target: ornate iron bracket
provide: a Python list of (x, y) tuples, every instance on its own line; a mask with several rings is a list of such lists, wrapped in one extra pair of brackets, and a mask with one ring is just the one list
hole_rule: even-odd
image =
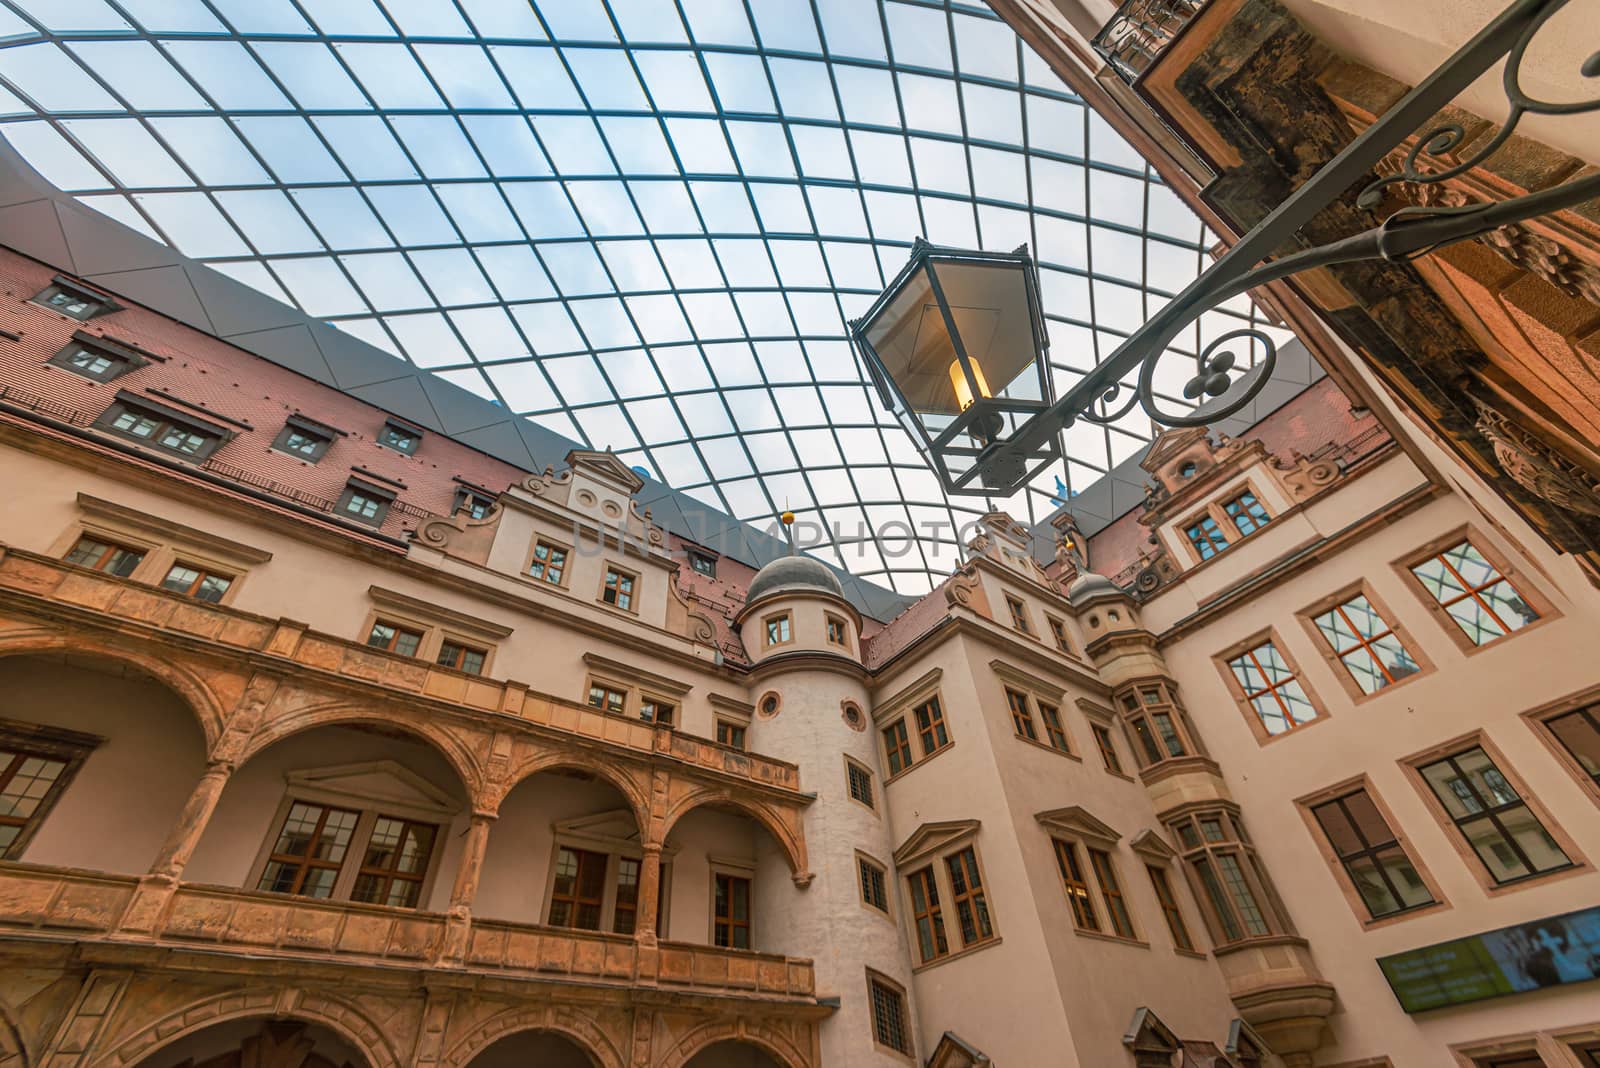
[[(1382, 206), (1387, 188), (1400, 183), (1433, 184), (1467, 172), (1503, 148), (1525, 114), (1567, 115), (1600, 110), (1600, 99), (1557, 103), (1532, 97), (1521, 88), (1521, 66), (1534, 37), (1569, 0), (1517, 0), (1341, 151), (1057, 402), (987, 449), (977, 462), (984, 476), (953, 493), (1010, 493), (1027, 481), (1020, 462), (1074, 422), (1111, 423), (1140, 404), (1155, 422), (1172, 427), (1202, 426), (1241, 410), (1266, 386), (1278, 354), (1269, 337), (1258, 329), (1237, 330), (1211, 341), (1195, 358), (1196, 368), (1183, 393), (1188, 399), (1216, 398), (1204, 416), (1162, 409), (1154, 394), (1154, 374), (1174, 338), (1206, 311), (1254, 288), (1314, 268), (1365, 260), (1406, 261), (1509, 225), (1574, 206), (1600, 196), (1600, 174), (1591, 174), (1549, 189), (1498, 202), (1460, 207), (1402, 207), (1371, 228), (1335, 242), (1270, 259), (1324, 208), (1362, 180), (1390, 153), (1504, 56), (1502, 83), (1511, 111), (1497, 134), (1468, 158), (1452, 164), (1445, 158), (1465, 140), (1464, 128), (1451, 123), (1428, 130), (1408, 153), (1400, 173), (1368, 182), (1357, 203), (1368, 210)], [(1247, 337), (1263, 345), (1265, 354), (1247, 381), (1227, 343)], [(1585, 78), (1600, 77), (1600, 51), (1580, 66)], [(1123, 380), (1137, 371), (1136, 382), (1125, 399)]]

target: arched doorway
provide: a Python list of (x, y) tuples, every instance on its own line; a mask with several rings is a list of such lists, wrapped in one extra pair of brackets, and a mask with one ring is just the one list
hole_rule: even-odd
[(136, 1068), (370, 1068), (365, 1058), (350, 1042), (326, 1026), (295, 1019), (263, 1019), (258, 1017), (232, 1020), (191, 1033), (146, 1056)]
[(563, 1034), (550, 1031), (529, 1030), (515, 1033), (499, 1039), (483, 1050), (468, 1063), (468, 1068), (596, 1068), (599, 1062), (577, 1042)]
[(146, 873), (206, 766), (206, 737), (195, 712), (176, 692), (131, 664), (113, 659), (58, 652), (0, 658), (0, 692), (7, 696), (0, 718), (0, 784), (6, 802), (0, 809), (0, 858), (119, 874)]
[(765, 1050), (753, 1044), (735, 1039), (715, 1043), (700, 1051), (687, 1061), (684, 1068), (785, 1068), (782, 1063)]
[(245, 760), (230, 778), (184, 873), (184, 880), (317, 898), (441, 911), (447, 907), (470, 812), (466, 789), (454, 765), (439, 749), (415, 733), (384, 723), (353, 719), (314, 727), (275, 740)]

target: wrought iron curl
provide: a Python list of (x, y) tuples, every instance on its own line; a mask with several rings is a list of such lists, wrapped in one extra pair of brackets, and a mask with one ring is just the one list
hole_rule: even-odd
[[(1510, 107), (1507, 118), (1492, 138), (1468, 157), (1441, 170), (1425, 172), (1420, 169), (1423, 155), (1442, 161), (1466, 140), (1466, 131), (1459, 123), (1445, 123), (1422, 134), (1406, 154), (1399, 173), (1380, 178), (1368, 185), (1358, 196), (1357, 205), (1365, 209), (1374, 209), (1381, 203), (1385, 190), (1391, 186), (1404, 183), (1428, 185), (1444, 182), (1468, 172), (1493, 156), (1508, 142), (1525, 114), (1570, 115), (1600, 110), (1600, 97), (1591, 100), (1567, 102), (1546, 101), (1528, 94), (1521, 86), (1521, 66), (1534, 39), (1551, 18), (1565, 6), (1568, 0), (1556, 0), (1542, 10), (1522, 31), (1506, 56), (1502, 76), (1502, 87)], [(1586, 78), (1600, 77), (1600, 51), (1587, 58), (1580, 67), (1580, 74)]]
[(1267, 333), (1257, 327), (1247, 327), (1226, 333), (1214, 339), (1195, 357), (1197, 373), (1184, 385), (1183, 396), (1201, 402), (1205, 397), (1218, 398), (1227, 395), (1239, 379), (1230, 374), (1238, 361), (1231, 349), (1218, 350), (1231, 341), (1247, 338), (1263, 347), (1264, 355), (1247, 370), (1254, 372), (1254, 377), (1243, 390), (1220, 407), (1209, 410), (1202, 416), (1164, 411), (1157, 402), (1154, 391), (1155, 368), (1167, 353), (1165, 349), (1156, 352), (1142, 363), (1136, 394), (1143, 408), (1155, 422), (1171, 427), (1205, 426), (1235, 413), (1252, 401), (1268, 383), (1278, 359), (1277, 344)]

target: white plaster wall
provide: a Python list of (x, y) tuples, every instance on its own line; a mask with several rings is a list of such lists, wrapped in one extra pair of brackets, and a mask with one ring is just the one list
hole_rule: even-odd
[(23, 861), (132, 875), (146, 873), (205, 768), (204, 736), (194, 716), (178, 696), (160, 684), (108, 662), (75, 657), (26, 657), (0, 658), (0, 716), (20, 722), (56, 726), (99, 735), (108, 739), (91, 753), (23, 853)]

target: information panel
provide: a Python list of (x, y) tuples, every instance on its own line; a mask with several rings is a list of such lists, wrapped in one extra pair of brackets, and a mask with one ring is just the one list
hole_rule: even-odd
[(1487, 932), (1378, 959), (1378, 963), (1402, 1007), (1408, 1013), (1600, 978), (1600, 906)]

